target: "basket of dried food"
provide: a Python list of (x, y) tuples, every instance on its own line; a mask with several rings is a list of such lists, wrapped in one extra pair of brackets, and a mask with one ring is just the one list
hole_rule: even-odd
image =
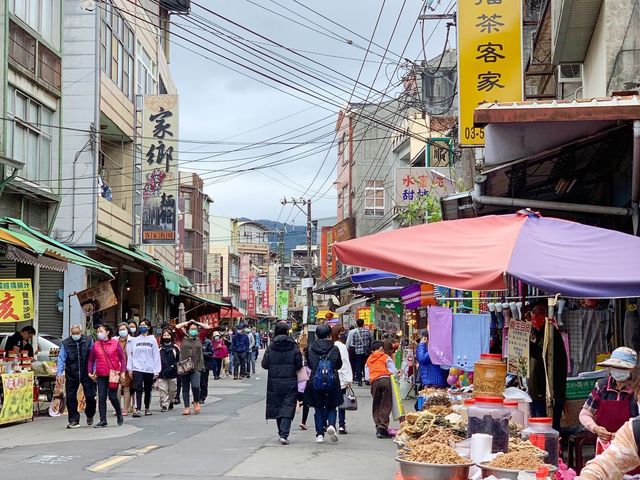
[(524, 450), (498, 455), (493, 461), (478, 464), (482, 471), (482, 478), (487, 478), (491, 476), (502, 479), (510, 479), (517, 480), (519, 473), (523, 471), (534, 474), (541, 466), (545, 466), (549, 469), (549, 473), (553, 474), (558, 469), (550, 465), (546, 465), (539, 454), (534, 454), (529, 450)]
[(396, 458), (400, 466), (401, 477), (407, 480), (467, 480), (469, 474), (469, 470), (473, 463), (461, 456), (451, 447), (442, 443), (422, 444), (415, 443), (411, 449), (405, 449), (400, 456)]

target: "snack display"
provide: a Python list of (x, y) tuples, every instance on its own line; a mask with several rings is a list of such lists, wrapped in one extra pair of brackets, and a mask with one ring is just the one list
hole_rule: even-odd
[(514, 470), (535, 470), (544, 464), (543, 460), (540, 457), (525, 451), (518, 452), (512, 452), (500, 455), (499, 455), (492, 461), (487, 464), (488, 466), (498, 468)]
[(511, 438), (509, 441), (509, 452), (525, 452), (531, 455), (542, 456), (546, 456), (547, 452), (539, 448), (528, 441), (523, 440), (519, 438)]
[(452, 448), (444, 444), (435, 442), (437, 443), (425, 444), (418, 444), (413, 448), (403, 454), (403, 458), (410, 461), (433, 464), (446, 465), (456, 465), (469, 464), (468, 460), (461, 456)]

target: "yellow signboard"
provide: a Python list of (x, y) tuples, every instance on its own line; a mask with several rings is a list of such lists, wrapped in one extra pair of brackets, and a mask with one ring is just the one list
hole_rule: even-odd
[(20, 322), (33, 320), (33, 306), (32, 283), (31, 279), (0, 279), (0, 323), (7, 322)]
[(473, 146), (484, 146), (484, 128), (474, 127), (473, 117), (475, 108), (480, 104), (487, 102), (521, 101), (523, 94), (522, 41), (522, 9), (521, 0), (458, 0), (458, 63), (460, 115), (459, 126), (460, 145)]
[(24, 372), (22, 373), (2, 375), (2, 380), (4, 399), (0, 413), (0, 424), (12, 423), (32, 419), (34, 375), (33, 372)]

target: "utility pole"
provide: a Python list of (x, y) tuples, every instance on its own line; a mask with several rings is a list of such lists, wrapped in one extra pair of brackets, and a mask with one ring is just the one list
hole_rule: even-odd
[[(308, 283), (306, 288), (308, 313), (308, 318), (311, 318), (312, 314), (313, 300), (313, 282), (309, 280), (313, 278), (312, 238), (312, 229), (313, 225), (312, 220), (312, 204), (311, 199), (298, 199), (292, 198), (289, 200), (284, 197), (281, 201), (282, 206), (290, 203), (297, 207), (307, 217), (306, 230), (307, 255), (306, 278)], [(301, 207), (306, 206), (306, 211)]]

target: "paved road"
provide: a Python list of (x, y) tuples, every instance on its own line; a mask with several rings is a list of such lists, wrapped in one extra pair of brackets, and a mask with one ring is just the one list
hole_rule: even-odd
[(33, 422), (0, 428), (0, 470), (3, 478), (47, 478), (71, 480), (100, 478), (119, 479), (157, 478), (178, 479), (208, 478), (253, 479), (359, 480), (364, 478), (386, 480), (393, 479), (396, 468), (394, 460), (395, 447), (390, 441), (375, 439), (370, 413), (371, 404), (368, 390), (357, 389), (360, 411), (347, 413), (349, 435), (341, 436), (338, 444), (316, 444), (313, 431), (302, 432), (298, 429), (299, 417), (295, 420), (290, 446), (280, 446), (277, 440), (275, 422), (264, 421), (264, 403), (266, 379), (264, 372), (258, 372), (257, 376), (245, 381), (222, 380), (210, 382), (210, 395), (199, 416), (183, 417), (179, 408), (167, 413), (160, 413), (154, 396), (152, 409), (155, 415), (136, 419), (126, 417), (124, 426), (116, 426), (115, 418), (109, 418), (111, 424), (105, 429), (84, 428), (66, 431), (66, 418), (39, 418)]

